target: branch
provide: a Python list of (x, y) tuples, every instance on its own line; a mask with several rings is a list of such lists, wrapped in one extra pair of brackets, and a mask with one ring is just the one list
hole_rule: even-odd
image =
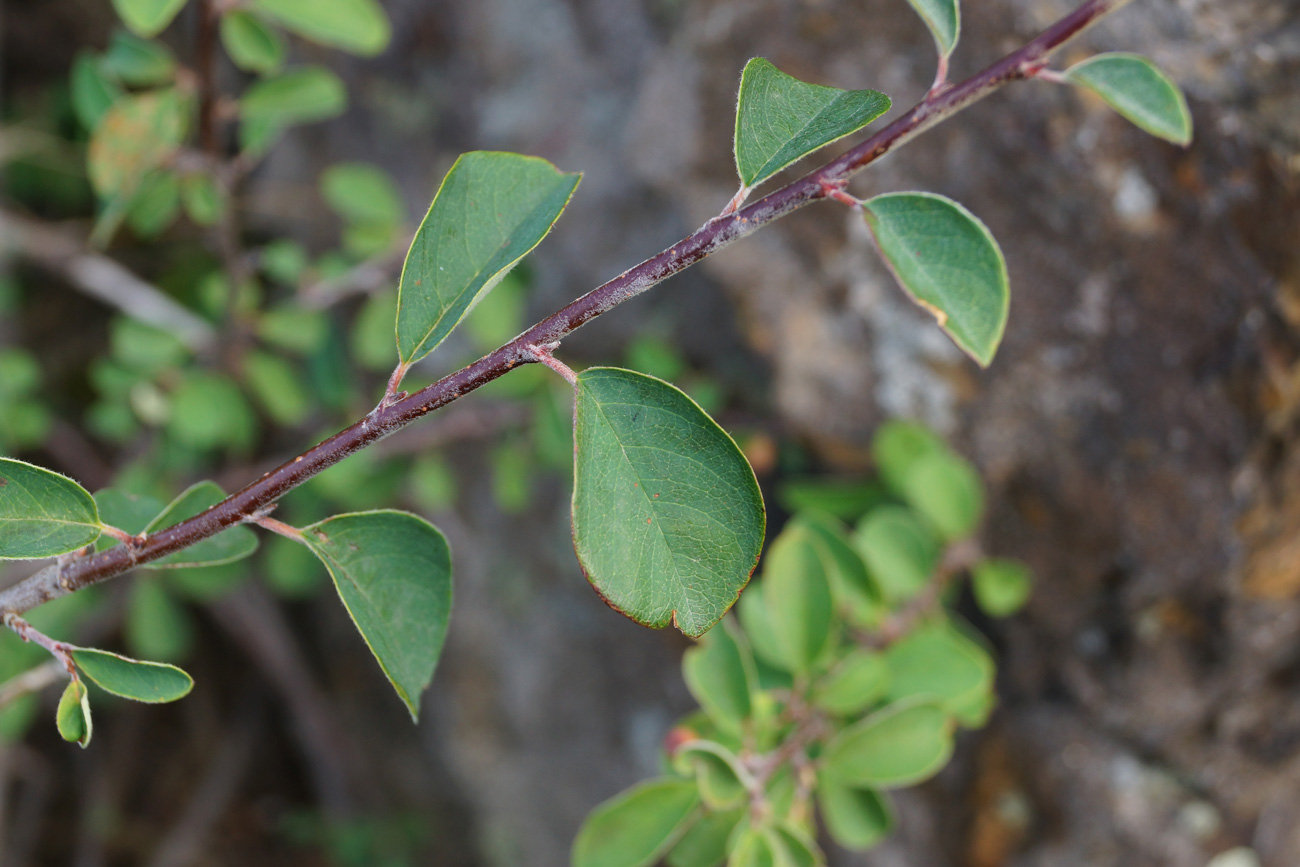
[(418, 392), (390, 403), (387, 399), (362, 420), (322, 442), (195, 517), (152, 535), (138, 547), (117, 546), (66, 564), (49, 566), (0, 594), (0, 611), (21, 613), (43, 603), (106, 580), (141, 564), (180, 550), (232, 526), (248, 521), (291, 489), (344, 458), (517, 367), (538, 360), (529, 347), (553, 345), (584, 324), (735, 241), (812, 202), (826, 197), (825, 189), (842, 185), (847, 179), (894, 148), (1016, 79), (1021, 79), (1047, 55), (1103, 17), (1126, 5), (1130, 0), (1088, 0), (1030, 42), (965, 81), (926, 99), (893, 123), (833, 161), (742, 209), (715, 217), (685, 239), (567, 305), (500, 348)]

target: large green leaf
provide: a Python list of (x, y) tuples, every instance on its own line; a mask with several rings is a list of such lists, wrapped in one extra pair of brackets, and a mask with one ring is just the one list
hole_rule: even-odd
[(396, 331), (401, 362), (411, 364), (437, 347), (485, 294), (524, 256), (545, 237), (566, 206), (580, 180), (580, 173), (563, 173), (543, 159), (501, 152), (473, 152), (462, 155), (445, 177), (411, 245), (401, 274)]
[(1185, 147), (1192, 139), (1192, 121), (1185, 98), (1177, 85), (1150, 60), (1140, 55), (1124, 53), (1107, 53), (1094, 56), (1068, 69), (1064, 74), (1065, 80), (1094, 92), (1121, 115), (1148, 133)]
[(796, 524), (807, 529), (823, 560), (837, 608), (857, 624), (867, 625), (876, 623), (884, 612), (882, 594), (872, 579), (860, 553), (854, 548), (843, 525), (835, 518), (823, 513), (805, 512), (795, 517)]
[(387, 48), (391, 35), (391, 28), (387, 15), (376, 0), (252, 0), (252, 7), (272, 16), (290, 30), (307, 39), (360, 55), (375, 55)]
[(573, 532), (578, 559), (592, 584), (608, 604), (640, 623), (657, 628), (672, 622), (684, 633), (697, 637), (719, 621), (732, 605), (757, 564), (764, 537), (765, 511), (754, 473), (734, 441), (686, 395), (666, 382), (635, 372), (612, 368), (591, 368), (579, 375), (575, 387), (575, 478), (573, 498)]
[(795, 525), (782, 532), (771, 547), (764, 562), (762, 592), (767, 609), (767, 618), (783, 649), (783, 655), (797, 673), (807, 671), (820, 655), (829, 637), (832, 614), (832, 596), (824, 562), (816, 546), (811, 531)]
[(140, 36), (148, 38), (153, 37), (167, 27), (185, 4), (187, 0), (113, 0), (113, 6), (128, 28)]
[(864, 216), (881, 252), (901, 286), (918, 303), (935, 316), (942, 328), (962, 350), (983, 366), (989, 365), (1003, 336), (1009, 307), (1009, 283), (1003, 254), (989, 231), (973, 214), (954, 201), (932, 193), (906, 192), (878, 196), (864, 203)]
[(889, 110), (891, 103), (889, 97), (875, 90), (850, 91), (805, 83), (782, 72), (764, 58), (752, 58), (742, 73), (738, 102), (734, 142), (736, 163), (743, 186), (755, 186), (792, 163), (824, 146), (858, 130)]
[(934, 38), (940, 54), (945, 57), (952, 53), (957, 43), (960, 33), (960, 13), (959, 0), (908, 0), (930, 30)]
[(92, 134), (87, 155), (89, 177), (96, 192), (104, 199), (131, 196), (147, 173), (160, 165), (174, 153), (185, 134), (185, 116), (181, 98), (173, 89), (119, 97), (103, 115)]
[(911, 785), (928, 778), (944, 766), (952, 752), (952, 719), (941, 707), (931, 703), (902, 702), (893, 705), (840, 732), (827, 746), (822, 757), (823, 772), (828, 779), (847, 786), (889, 788)]
[(818, 803), (823, 820), (832, 838), (841, 846), (847, 849), (858, 851), (866, 850), (877, 844), (889, 831), (893, 823), (892, 814), (887, 800), (876, 790), (848, 787), (823, 777), (819, 779), (817, 789)]
[(52, 471), (10, 458), (0, 458), (0, 559), (35, 559), (55, 556), (77, 550), (95, 541), (100, 535), (100, 521), (95, 501), (88, 492), (74, 481)]
[(223, 44), (232, 61), (241, 69), (266, 75), (276, 73), (283, 65), (287, 51), (283, 37), (254, 14), (238, 9), (234, 9), (222, 15), (220, 23), (220, 36)]
[(452, 598), (450, 550), (442, 533), (431, 524), (414, 514), (392, 510), (337, 515), (303, 529), (303, 539), (327, 566), (343, 602), (361, 634), (414, 719), (418, 718), (419, 696), (429, 684), (445, 640)]
[[(215, 565), (237, 561), (253, 554), (259, 545), (256, 535), (249, 527), (235, 525), (180, 551), (146, 564), (145, 568), (157, 569)], [(225, 492), (213, 481), (203, 481), (193, 485), (179, 495), (145, 527), (144, 533), (156, 533), (196, 516), (225, 499)]]
[[(165, 507), (162, 503), (146, 495), (137, 495), (116, 489), (102, 489), (93, 495), (102, 523), (135, 535), (143, 531), (149, 524)], [(96, 542), (96, 550), (102, 550), (121, 543), (109, 535), (101, 535)]]
[(733, 733), (740, 733), (742, 721), (751, 715), (751, 692), (756, 686), (753, 660), (744, 637), (731, 628), (729, 622), (724, 622), (721, 628), (713, 630), (702, 639), (699, 645), (686, 651), (682, 661), (684, 679), (693, 696), (719, 727)]
[(601, 804), (587, 817), (574, 842), (572, 854), (572, 867), (647, 867), (657, 861), (678, 839), (697, 815), (699, 796), (695, 781), (670, 778), (661, 778), (643, 783)]
[(59, 733), (65, 740), (78, 743), (82, 748), (88, 747), (93, 729), (87, 689), (84, 683), (73, 679), (67, 684), (59, 702), (56, 713), (56, 723)]
[(82, 673), (106, 691), (119, 696), (141, 702), (160, 703), (178, 700), (189, 693), (194, 682), (186, 672), (174, 666), (161, 663), (136, 660), (101, 650), (86, 648), (71, 649), (71, 656)]

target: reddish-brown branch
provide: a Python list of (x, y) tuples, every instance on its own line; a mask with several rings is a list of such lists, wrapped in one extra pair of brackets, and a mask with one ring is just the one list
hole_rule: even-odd
[(1010, 82), (1025, 77), (1026, 70), (1097, 21), (1127, 4), (1130, 0), (1087, 0), (1029, 43), (966, 80), (927, 99), (844, 155), (744, 208), (714, 218), (685, 239), (579, 298), (495, 351), (402, 400), (382, 404), (370, 415), (267, 474), (198, 516), (152, 535), (137, 549), (118, 546), (64, 565), (48, 567), (0, 594), (0, 611), (21, 613), (47, 601), (107, 580), (137, 565), (171, 554), (247, 519), (322, 470), (522, 364), (537, 362), (529, 347), (556, 344), (577, 328), (727, 245), (812, 202), (825, 197), (826, 184), (835, 187), (894, 148)]

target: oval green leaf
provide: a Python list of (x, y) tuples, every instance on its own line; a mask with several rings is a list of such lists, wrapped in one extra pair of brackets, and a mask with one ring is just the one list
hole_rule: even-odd
[(1027, 600), (1031, 589), (1031, 575), (1029, 569), (1022, 563), (1010, 560), (990, 559), (977, 564), (972, 571), (972, 586), (977, 603), (984, 612), (992, 617), (1007, 617), (1021, 609)]
[(462, 155), (445, 177), (410, 246), (401, 275), (397, 321), (397, 341), (401, 361), (408, 366), (436, 348), (477, 303), (521, 259), (541, 242), (567, 205), (582, 175), (562, 172), (545, 160), (511, 153), (473, 152)]
[(163, 163), (175, 152), (185, 134), (185, 117), (182, 101), (174, 90), (166, 90), (120, 97), (105, 112), (92, 134), (87, 155), (88, 171), (92, 185), (102, 199), (131, 196), (146, 174)]
[(696, 817), (699, 799), (696, 783), (691, 780), (662, 778), (643, 783), (601, 804), (585, 820), (574, 842), (572, 854), (572, 867), (647, 867), (657, 861), (677, 840)]
[(123, 21), (133, 32), (142, 37), (151, 38), (166, 28), (185, 4), (186, 0), (113, 0), (113, 6)]
[(694, 774), (702, 802), (710, 809), (726, 810), (740, 806), (746, 799), (748, 791), (740, 776), (741, 763), (736, 755), (721, 744), (703, 740), (697, 740), (689, 743), (680, 751), (674, 762), (674, 768), (682, 772)]
[(822, 867), (825, 863), (825, 858), (815, 841), (788, 821), (786, 821), (769, 830), (769, 837), (772, 841), (774, 850), (778, 853), (778, 863), (783, 867)]
[(245, 123), (264, 124), (281, 127), (324, 120), (341, 114), (346, 104), (346, 92), (342, 81), (325, 67), (309, 66), (294, 69), (281, 75), (258, 82), (248, 89), (240, 101), (240, 116)]
[(874, 846), (887, 835), (893, 824), (893, 816), (888, 802), (882, 794), (872, 789), (848, 787), (823, 776), (818, 779), (817, 794), (821, 815), (828, 831), (837, 844), (852, 851), (864, 851)]
[(1192, 138), (1192, 119), (1184, 96), (1178, 86), (1150, 60), (1140, 55), (1124, 53), (1108, 53), (1097, 55), (1071, 67), (1063, 74), (1066, 80), (1095, 93), (1119, 114), (1152, 135), (1183, 146), (1188, 145)]
[(87, 491), (71, 479), (49, 470), (12, 458), (0, 458), (0, 559), (37, 559), (70, 553), (94, 542), (100, 535), (100, 521), (95, 501)]
[(193, 686), (193, 680), (186, 672), (174, 666), (161, 663), (137, 660), (101, 650), (86, 648), (71, 649), (71, 656), (82, 673), (106, 691), (124, 698), (147, 703), (163, 703), (177, 700), (188, 694)]
[[(350, 223), (391, 226), (401, 223), (405, 216), (401, 196), (391, 176), (377, 166), (367, 163), (354, 162), (333, 165), (322, 174), (320, 184), (322, 195), (332, 209)], [(518, 331), (508, 334), (506, 340)]]
[(883, 615), (883, 596), (871, 577), (862, 556), (853, 546), (843, 525), (836, 519), (827, 514), (816, 512), (805, 512), (795, 517), (795, 522), (808, 530), (823, 559), (837, 609), (855, 623), (863, 625), (875, 624)]
[(884, 652), (889, 670), (889, 694), (892, 701), (919, 696), (934, 700), (947, 712), (964, 718), (963, 710), (980, 704), (979, 699), (991, 690), (994, 676), (994, 663), (985, 651), (947, 624), (925, 625), (892, 645)]
[(752, 58), (742, 73), (738, 102), (734, 141), (736, 163), (743, 186), (755, 186), (804, 156), (862, 128), (890, 109), (890, 98), (875, 90), (850, 91), (806, 83), (784, 73), (764, 58)]
[(908, 421), (892, 420), (884, 423), (876, 431), (872, 439), (871, 452), (880, 476), (894, 493), (902, 495), (904, 482), (917, 461), (930, 454), (948, 451), (948, 446), (940, 437), (924, 425)]
[(420, 695), (429, 684), (445, 640), (452, 599), (450, 548), (440, 530), (414, 514), (392, 510), (337, 515), (303, 529), (303, 540), (328, 568), (342, 601), (400, 698), (405, 702), (414, 720), (418, 718)]
[(253, 8), (270, 15), (294, 33), (309, 40), (360, 55), (375, 55), (387, 48), (391, 35), (391, 25), (382, 7), (374, 0), (252, 0)]
[(962, 350), (983, 366), (989, 365), (1002, 338), (1009, 310), (1009, 282), (1003, 254), (986, 226), (960, 204), (934, 193), (904, 192), (881, 195), (864, 203), (864, 216), (881, 253), (903, 289), (938, 320), (940, 326)]
[(907, 507), (889, 506), (875, 510), (860, 523), (853, 540), (867, 565), (874, 580), (888, 602), (897, 602), (911, 597), (928, 583), (938, 562), (941, 548), (929, 528)]
[(220, 35), (222, 43), (234, 64), (244, 70), (265, 75), (277, 73), (284, 64), (287, 51), (285, 41), (281, 35), (255, 15), (246, 11), (235, 9), (224, 14), (220, 21)]
[(93, 130), (112, 104), (124, 93), (119, 85), (104, 75), (95, 56), (83, 51), (75, 58), (70, 75), (70, 86), (73, 109), (84, 130)]
[(796, 673), (807, 671), (820, 655), (829, 637), (832, 614), (832, 597), (825, 564), (810, 531), (795, 525), (784, 530), (770, 548), (764, 562), (762, 588), (769, 622), (783, 648), (784, 654)]
[[(237, 525), (228, 528), (185, 549), (146, 564), (143, 568), (156, 569), (210, 566), (237, 561), (253, 554), (259, 545), (256, 535), (249, 527)], [(144, 532), (152, 534), (173, 526), (198, 515), (225, 499), (227, 495), (214, 481), (203, 481), (193, 485), (179, 495), (145, 527)]]
[(944, 57), (949, 56), (954, 50), (960, 35), (960, 11), (959, 0), (907, 0), (922, 19), (933, 35), (939, 53)]
[(749, 585), (742, 595), (737, 606), (737, 615), (756, 658), (766, 664), (781, 671), (793, 671), (793, 665), (789, 660), (783, 643), (774, 630), (763, 596), (763, 587), (758, 583)]
[(101, 72), (119, 83), (134, 87), (144, 87), (157, 86), (170, 83), (175, 75), (177, 64), (176, 58), (166, 46), (158, 42), (140, 38), (128, 32), (118, 31), (113, 35), (108, 49), (100, 63)]
[(890, 671), (885, 659), (880, 654), (863, 649), (855, 649), (848, 654), (815, 683), (811, 699), (814, 705), (833, 714), (848, 716), (863, 711), (889, 693)]
[(82, 748), (87, 747), (91, 739), (93, 728), (89, 704), (87, 687), (78, 680), (71, 680), (65, 688), (58, 705), (56, 713), (56, 723), (59, 733), (66, 741), (78, 743)]
[(747, 811), (746, 807), (733, 810), (718, 812), (706, 811), (682, 836), (667, 855), (666, 862), (670, 867), (716, 867), (724, 862), (727, 856), (727, 843), (734, 829)]
[(751, 691), (757, 686), (752, 656), (743, 635), (736, 634), (728, 622), (724, 622), (721, 628), (710, 631), (696, 647), (687, 650), (683, 657), (683, 675), (689, 690), (716, 725), (729, 732), (740, 733), (742, 721), (751, 715)]
[(935, 703), (896, 703), (842, 731), (831, 740), (822, 756), (823, 772), (828, 779), (847, 786), (889, 788), (912, 785), (930, 777), (943, 767), (951, 755), (953, 746), (951, 717)]
[(657, 629), (671, 622), (686, 635), (699, 636), (720, 620), (735, 601), (757, 564), (764, 537), (765, 511), (755, 475), (735, 442), (685, 394), (664, 381), (631, 371), (612, 368), (591, 368), (579, 375), (575, 387), (575, 477), (572, 512), (575, 549), (587, 577), (606, 603), (640, 623)]
[(914, 509), (928, 520), (943, 540), (951, 542), (969, 537), (975, 530), (983, 513), (984, 501), (983, 487), (978, 475), (969, 463), (956, 455), (945, 450), (927, 455), (916, 461), (903, 480), (901, 494)]
[[(149, 524), (164, 508), (163, 504), (149, 496), (132, 494), (116, 489), (102, 489), (93, 495), (102, 523), (134, 535), (143, 531)], [(109, 535), (101, 535), (96, 542), (96, 551), (122, 544)]]
[(785, 867), (778, 855), (775, 842), (766, 829), (746, 828), (736, 834), (727, 865), (731, 867)]

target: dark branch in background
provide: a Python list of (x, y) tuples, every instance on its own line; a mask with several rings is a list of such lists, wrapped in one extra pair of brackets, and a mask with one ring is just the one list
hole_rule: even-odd
[(342, 459), (519, 366), (539, 360), (529, 347), (555, 345), (580, 326), (738, 239), (818, 199), (827, 198), (827, 190), (842, 189), (852, 175), (901, 144), (1008, 83), (1029, 76), (1048, 54), (1100, 19), (1127, 4), (1130, 0), (1088, 0), (1026, 45), (968, 79), (926, 99), (890, 125), (835, 160), (742, 209), (714, 218), (677, 244), (598, 287), (493, 352), (407, 398), (378, 407), (365, 418), (286, 463), (195, 518), (149, 536), (137, 546), (120, 545), (102, 552), (47, 567), (0, 594), (0, 611), (22, 613), (42, 603), (98, 583), (193, 544), (228, 528), (266, 514), (283, 494)]

